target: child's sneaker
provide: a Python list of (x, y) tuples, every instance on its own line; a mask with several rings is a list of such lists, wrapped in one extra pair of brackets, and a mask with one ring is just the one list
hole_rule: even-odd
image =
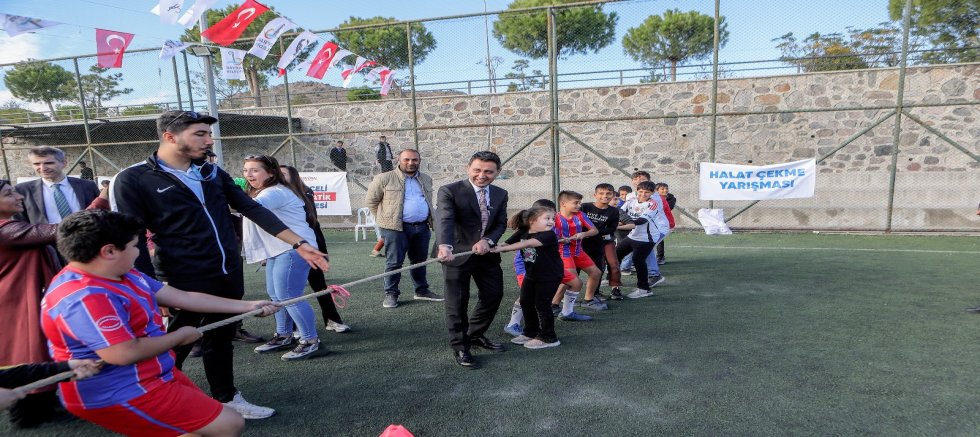
[(634, 271), (633, 269), (625, 269), (621, 271), (621, 274), (624, 276), (629, 276), (633, 275)]
[(641, 289), (637, 288), (632, 292), (627, 295), (628, 298), (635, 299), (647, 297), (653, 295), (653, 293), (648, 290)]
[(281, 335), (276, 333), (269, 341), (253, 349), (255, 353), (267, 353), (292, 348), (296, 343), (296, 339), (291, 335)]
[(583, 302), (581, 306), (588, 309), (601, 311), (602, 310), (608, 310), (608, 305), (603, 302), (600, 299), (596, 298), (591, 300)]
[(224, 405), (238, 412), (245, 419), (262, 419), (270, 417), (275, 414), (275, 410), (271, 408), (255, 405), (250, 403), (243, 398), (240, 392), (236, 392), (232, 400), (223, 404)]
[(663, 265), (667, 263), (666, 262), (665, 258), (658, 258), (657, 260), (657, 264), (659, 265)]
[(601, 291), (599, 290), (598, 290), (594, 293), (594, 297), (602, 301), (608, 300), (608, 296)]
[(556, 340), (553, 342), (548, 343), (538, 339), (532, 339), (525, 343), (523, 347), (530, 349), (541, 349), (546, 348), (555, 347), (560, 345), (560, 341)]
[(512, 343), (516, 344), (523, 345), (532, 340), (532, 338), (522, 335), (520, 335), (510, 340)]
[(593, 318), (590, 316), (579, 314), (573, 311), (569, 314), (559, 314), (558, 317), (559, 320), (568, 321), (589, 321)]
[(345, 333), (350, 331), (351, 329), (347, 324), (339, 323), (328, 320), (326, 324), (326, 329), (334, 331), (338, 333)]
[(504, 327), (504, 332), (512, 336), (517, 337), (522, 336), (523, 330), (520, 324), (511, 324)]
[(310, 341), (300, 341), (298, 345), (291, 351), (285, 354), (280, 358), (284, 361), (298, 360), (316, 357), (328, 353), (328, 350), (319, 343), (321, 342), (317, 339)]
[(620, 288), (618, 287), (614, 287), (611, 291), (610, 300), (623, 300), (623, 296)]
[(600, 282), (600, 286), (607, 286), (609, 285), (609, 281), (605, 279), (601, 281)]
[(649, 278), (650, 286), (652, 288), (658, 285), (665, 283), (665, 277), (660, 275), (656, 276), (654, 276)]
[(556, 304), (552, 304), (552, 311), (554, 316), (558, 316), (561, 312), (561, 306)]

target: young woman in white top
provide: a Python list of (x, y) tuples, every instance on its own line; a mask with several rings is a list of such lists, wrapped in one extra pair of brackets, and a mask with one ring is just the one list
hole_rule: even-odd
[[(265, 262), (267, 291), (272, 301), (279, 302), (302, 296), (310, 266), (292, 247), (264, 231), (246, 217), (243, 221), (243, 246), (247, 264)], [(245, 191), (259, 203), (272, 212), (294, 232), (309, 242), (315, 241), (315, 236), (307, 221), (306, 196), (302, 193), (296, 193), (284, 184), (278, 163), (273, 157), (261, 155), (246, 157), (243, 168), (243, 175), (247, 182)], [(292, 349), (281, 357), (285, 361), (304, 359), (325, 354), (327, 350), (318, 340), (315, 315), (309, 301), (303, 300), (286, 306), (275, 314), (276, 324), (276, 333), (270, 341), (255, 348), (255, 352), (263, 353)], [(294, 329), (298, 329), (300, 336), (298, 343), (293, 335)]]

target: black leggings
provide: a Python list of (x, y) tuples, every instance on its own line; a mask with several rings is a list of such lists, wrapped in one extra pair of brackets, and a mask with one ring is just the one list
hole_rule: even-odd
[[(321, 310), (324, 321), (332, 321), (339, 324), (344, 324), (330, 294), (325, 294), (316, 298)], [(327, 288), (327, 285), (323, 271), (315, 268), (310, 268), (308, 275), (308, 283), (314, 292), (322, 291)], [(326, 245), (325, 238), (319, 226), (311, 226), (314, 232), (318, 249), (326, 253), (327, 250)]]
[(545, 342), (550, 343), (557, 341), (554, 324), (554, 316), (552, 311), (551, 300), (561, 283), (561, 279), (537, 281), (529, 278), (525, 278), (521, 287), (520, 302), (525, 324), (523, 332), (525, 336), (538, 339)]
[(621, 262), (626, 255), (633, 252), (633, 264), (637, 274), (637, 288), (645, 290), (650, 289), (646, 259), (651, 253), (655, 246), (655, 243), (647, 242), (637, 241), (627, 237), (620, 241), (616, 248), (617, 259)]

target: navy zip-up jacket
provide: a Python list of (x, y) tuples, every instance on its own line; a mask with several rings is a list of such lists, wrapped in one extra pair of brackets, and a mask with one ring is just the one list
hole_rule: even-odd
[[(178, 278), (208, 279), (218, 277), (241, 268), (240, 250), (229, 207), (233, 208), (271, 234), (276, 235), (288, 228), (274, 214), (250, 198), (233, 180), (226, 171), (207, 163), (201, 169), (204, 204), (179, 178), (161, 168), (155, 153), (145, 161), (125, 169), (116, 176), (112, 184), (112, 204), (114, 210), (140, 217), (151, 234), (156, 248), (152, 262), (147, 249), (145, 235), (139, 235), (140, 254), (134, 265), (137, 269), (162, 281)], [(207, 180), (211, 172), (218, 172), (213, 179)]]

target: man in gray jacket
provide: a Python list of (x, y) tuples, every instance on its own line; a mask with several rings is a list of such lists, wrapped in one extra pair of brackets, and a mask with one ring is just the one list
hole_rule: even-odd
[[(396, 270), (402, 267), (407, 253), (410, 263), (415, 264), (426, 260), (431, 234), (432, 206), (432, 179), (419, 171), (420, 155), (417, 150), (405, 149), (398, 156), (398, 166), (392, 171), (375, 176), (368, 188), (366, 203), (375, 217), (385, 243), (384, 247), (386, 259), (385, 272)], [(426, 275), (425, 266), (410, 271), (415, 287), (415, 300), (443, 301), (443, 297), (430, 291)], [(394, 274), (385, 278), (383, 308), (395, 308), (398, 304), (400, 274)]]

